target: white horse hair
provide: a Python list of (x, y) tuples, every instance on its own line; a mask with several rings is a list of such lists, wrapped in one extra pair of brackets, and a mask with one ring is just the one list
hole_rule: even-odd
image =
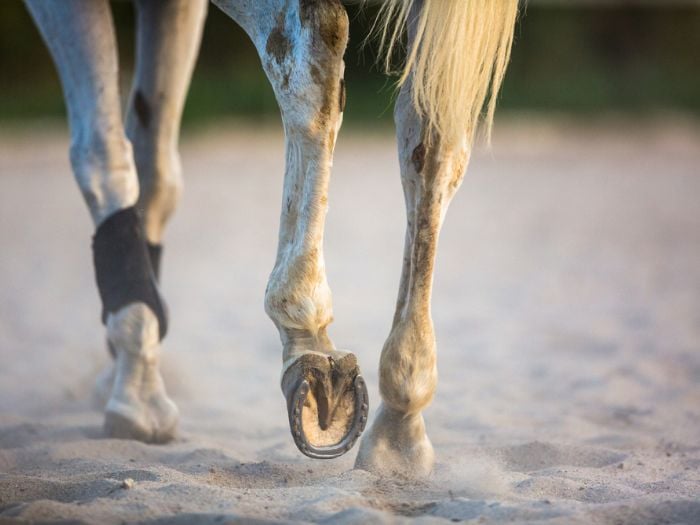
[[(386, 0), (376, 27), (390, 67), (391, 56), (403, 34), (408, 34), (408, 54), (400, 73), (400, 89), (395, 110), (401, 174), (407, 211), (407, 226), (403, 266), (394, 320), (380, 359), (380, 390), (383, 402), (361, 444), (356, 466), (377, 472), (420, 476), (431, 472), (434, 454), (420, 413), (432, 400), (437, 383), (435, 339), (430, 312), (431, 285), (439, 231), (448, 205), (464, 175), (481, 112), (486, 105), (486, 129), (490, 131), (497, 94), (509, 59), (518, 0)], [(286, 139), (286, 168), (277, 257), (265, 293), (265, 309), (279, 331), (283, 348), (282, 382), (293, 438), (302, 452), (316, 458), (336, 457), (350, 449), (365, 427), (368, 407), (367, 392), (354, 354), (336, 349), (325, 331), (332, 320), (331, 294), (326, 278), (322, 245), (332, 156), (344, 109), (343, 57), (348, 37), (348, 19), (340, 0), (212, 0), (245, 30), (255, 45), (279, 103)], [(181, 170), (177, 147), (181, 114), (198, 50), (207, 9), (207, 0), (136, 0), (138, 22), (136, 71), (125, 122), (120, 107), (115, 37), (108, 0), (25, 0), (57, 65), (65, 96), (71, 133), (70, 157), (75, 177), (86, 201), (96, 229), (118, 211), (135, 206), (141, 211), (145, 236), (156, 271), (165, 224), (175, 208), (181, 192)], [(113, 372), (102, 376), (105, 399), (105, 430), (111, 436), (161, 443), (174, 438), (179, 411), (168, 397), (159, 370), (159, 319), (147, 304), (137, 300), (106, 316), (107, 340), (115, 358)]]

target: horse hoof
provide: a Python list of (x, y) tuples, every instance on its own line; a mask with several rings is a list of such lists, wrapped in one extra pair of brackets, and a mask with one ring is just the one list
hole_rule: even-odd
[(382, 403), (377, 411), (373, 423), (363, 437), (356, 460), (355, 467), (371, 472), (381, 476), (415, 479), (422, 479), (428, 477), (432, 470), (434, 462), (434, 451), (431, 443), (425, 431), (425, 424), (421, 414), (406, 414), (393, 410)]
[(331, 459), (342, 455), (351, 449), (366, 426), (369, 403), (367, 389), (354, 355), (335, 351), (329, 355), (305, 354), (300, 357), (285, 371), (282, 381), (282, 388), (287, 400), (290, 427), (295, 444), (303, 454), (315, 459)]
[(175, 404), (167, 398), (155, 400), (150, 403), (128, 403), (111, 399), (105, 408), (104, 433), (109, 437), (119, 439), (132, 439), (147, 443), (155, 443), (159, 444), (166, 443), (175, 438), (179, 416), (179, 412)]

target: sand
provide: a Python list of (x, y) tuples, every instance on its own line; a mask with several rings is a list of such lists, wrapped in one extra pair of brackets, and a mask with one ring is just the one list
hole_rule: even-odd
[[(387, 480), (352, 468), (356, 449), (336, 461), (315, 461), (302, 456), (292, 444), (279, 385), (281, 351), (276, 332), (262, 310), (263, 291), (274, 259), (283, 162), (282, 138), (278, 131), (223, 127), (184, 138), (182, 150), (186, 176), (186, 195), (168, 233), (162, 280), (171, 311), (171, 330), (164, 347), (164, 378), (182, 413), (180, 437), (172, 444), (158, 446), (105, 438), (90, 396), (95, 376), (108, 362), (91, 264), (89, 218), (70, 174), (64, 130), (3, 132), (0, 143), (0, 523), (61, 520), (100, 523), (356, 522), (589, 523), (700, 523), (700, 127), (681, 121), (571, 123), (524, 118), (500, 123), (492, 152), (479, 151), (446, 219), (437, 266), (433, 311), (438, 339), (440, 380), (435, 400), (424, 415), (438, 456), (434, 475), (425, 481)], [(342, 134), (337, 151), (326, 239), (326, 260), (335, 302), (334, 341), (357, 354), (370, 389), (372, 411), (378, 406), (377, 373), (379, 353), (392, 317), (401, 261), (404, 210), (392, 136), (375, 131)]]

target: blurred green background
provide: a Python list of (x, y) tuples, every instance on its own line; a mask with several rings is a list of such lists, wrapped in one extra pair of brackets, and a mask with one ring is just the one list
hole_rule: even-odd
[[(684, 4), (662, 0), (641, 5), (568, 2), (530, 3), (520, 16), (511, 65), (500, 100), (501, 111), (530, 111), (572, 113), (581, 116), (612, 112), (637, 115), (675, 112), (700, 117), (700, 6), (697, 2)], [(223, 118), (277, 119), (277, 109), (272, 92), (262, 72), (255, 50), (242, 30), (215, 7), (211, 5), (200, 57), (193, 81), (184, 117), (186, 127), (191, 128)], [(0, 126), (49, 118), (62, 119), (64, 112), (59, 83), (48, 54), (22, 3), (18, 0), (0, 0)], [(346, 56), (348, 97), (345, 121), (350, 127), (356, 124), (384, 126), (391, 123), (392, 83), (374, 67), (375, 49), (371, 43), (363, 48), (362, 43), (376, 11), (376, 5), (347, 5), (351, 23), (351, 40)], [(134, 57), (134, 14), (131, 2), (114, 2), (113, 9), (118, 35), (124, 92), (127, 93)]]

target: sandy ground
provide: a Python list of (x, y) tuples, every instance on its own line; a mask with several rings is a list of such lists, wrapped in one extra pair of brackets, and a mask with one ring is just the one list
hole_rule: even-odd
[[(0, 153), (0, 522), (79, 520), (98, 523), (219, 523), (239, 520), (353, 522), (438, 521), (560, 523), (700, 523), (700, 128), (686, 123), (568, 125), (564, 122), (502, 122), (491, 153), (479, 153), (448, 215), (440, 246), (433, 308), (439, 346), (440, 384), (425, 418), (438, 456), (433, 478), (420, 483), (385, 479), (352, 468), (356, 450), (337, 460), (318, 462), (298, 454), (288, 433), (284, 401), (278, 385), (282, 354), (275, 329), (262, 310), (262, 296), (275, 251), (283, 158), (281, 134), (237, 129), (214, 130), (185, 139), (182, 149), (187, 185), (184, 201), (168, 233), (163, 285), (171, 310), (171, 330), (163, 352), (166, 381), (182, 412), (181, 436), (172, 444), (159, 446), (103, 438), (100, 413), (90, 407), (94, 375), (107, 363), (90, 255), (91, 225), (68, 168), (65, 133), (48, 132), (1, 135)], [(330, 199), (326, 247), (329, 281), (334, 291), (336, 320), (330, 332), (339, 346), (357, 353), (369, 385), (373, 410), (378, 405), (377, 360), (391, 320), (400, 267), (404, 221), (403, 202), (391, 136), (344, 133), (339, 142)], [(119, 488), (126, 477), (136, 481), (131, 489)]]

